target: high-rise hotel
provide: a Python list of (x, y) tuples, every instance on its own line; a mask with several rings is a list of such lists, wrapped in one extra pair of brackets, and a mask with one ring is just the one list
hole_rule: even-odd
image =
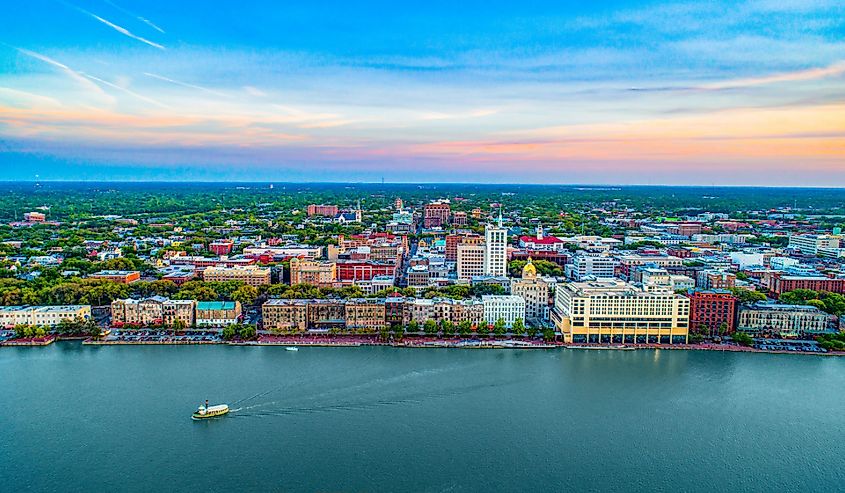
[(669, 290), (647, 291), (638, 286), (616, 279), (602, 279), (593, 281), (559, 284), (556, 289), (552, 319), (563, 335), (565, 343), (599, 343), (642, 344), (651, 343), (674, 344), (687, 342), (689, 328), (690, 300)]
[(497, 225), (489, 224), (485, 225), (484, 256), (484, 275), (489, 276), (507, 276), (507, 229), (502, 226), (501, 212)]

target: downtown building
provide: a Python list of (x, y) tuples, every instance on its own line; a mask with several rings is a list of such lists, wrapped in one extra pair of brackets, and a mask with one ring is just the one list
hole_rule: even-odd
[(502, 226), (501, 215), (497, 225), (489, 224), (485, 225), (484, 246), (484, 270), (483, 274), (486, 276), (507, 276), (507, 229)]
[(254, 287), (271, 284), (271, 271), (269, 267), (252, 266), (234, 267), (212, 267), (206, 268), (203, 272), (203, 280), (215, 282), (235, 281), (239, 281)]
[(18, 325), (25, 325), (37, 327), (54, 327), (64, 320), (70, 321), (85, 320), (91, 320), (91, 305), (57, 305), (55, 306), (0, 306), (0, 328), (10, 329)]
[(504, 321), (505, 327), (511, 328), (516, 320), (521, 320), (524, 324), (525, 320), (526, 306), (525, 300), (521, 296), (513, 295), (485, 295), (481, 297), (484, 308), (484, 320), (491, 324), (493, 324), (500, 320)]
[(427, 229), (432, 228), (449, 226), (450, 222), (451, 210), (450, 203), (445, 200), (440, 200), (425, 205), (423, 211), (423, 227)]
[(519, 296), (524, 299), (525, 305), (525, 320), (534, 321), (534, 325), (547, 321), (549, 317), (549, 284), (545, 281), (537, 276), (537, 271), (530, 258), (523, 269), (521, 279), (516, 279), (511, 282), (510, 288), (511, 294)]
[(291, 258), (289, 268), (291, 285), (302, 284), (307, 284), (320, 287), (331, 287), (337, 280), (337, 269), (336, 262)]
[(801, 337), (812, 336), (836, 331), (835, 317), (820, 310), (814, 306), (798, 305), (786, 305), (771, 303), (760, 302), (749, 305), (745, 305), (740, 308), (737, 321), (737, 330), (757, 335), (787, 337)]
[(191, 327), (195, 325), (195, 318), (196, 300), (173, 300), (159, 296), (147, 297), (149, 298), (114, 300), (111, 304), (111, 320), (112, 326), (119, 327), (128, 324), (143, 326), (160, 325), (173, 326), (177, 321), (186, 327)]
[(698, 290), (688, 294), (690, 301), (690, 331), (706, 334), (725, 335), (733, 333), (736, 327), (737, 307), (737, 298), (729, 290)]
[(689, 330), (690, 302), (688, 298), (665, 290), (649, 292), (638, 286), (616, 279), (601, 279), (592, 281), (563, 283), (556, 286), (555, 303), (551, 318), (567, 343), (638, 344), (654, 343), (669, 344), (686, 343)]

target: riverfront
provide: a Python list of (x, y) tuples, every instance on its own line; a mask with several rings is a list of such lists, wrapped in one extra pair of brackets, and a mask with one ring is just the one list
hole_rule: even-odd
[[(467, 491), (514, 490), (692, 491), (837, 490), (844, 480), (840, 459), (845, 451), (845, 435), (840, 424), (845, 395), (832, 389), (845, 388), (845, 361), (841, 358), (805, 358), (782, 355), (656, 350), (624, 351), (397, 351), (387, 347), (305, 348), (291, 353), (278, 347), (206, 346), (99, 347), (61, 341), (40, 349), (5, 347), (0, 358), (0, 385), (6, 406), (2, 421), (6, 439), (0, 449), (0, 482), (13, 490), (205, 491)], [(211, 422), (193, 423), (189, 415), (205, 398), (232, 406), (232, 415)]]

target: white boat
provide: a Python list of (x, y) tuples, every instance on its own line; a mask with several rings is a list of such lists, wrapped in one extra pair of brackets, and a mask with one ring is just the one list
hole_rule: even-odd
[(284, 348), (286, 349), (284, 350), (291, 351), (298, 351), (298, 347), (292, 346), (288, 346)]
[(197, 411), (192, 414), (192, 419), (196, 420), (207, 419), (225, 415), (229, 412), (229, 408), (227, 404), (222, 404), (209, 406), (208, 401), (206, 401), (205, 405), (200, 405), (197, 410)]

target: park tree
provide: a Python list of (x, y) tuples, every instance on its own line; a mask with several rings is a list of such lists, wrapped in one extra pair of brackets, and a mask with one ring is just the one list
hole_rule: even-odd
[(243, 285), (236, 289), (232, 294), (232, 299), (239, 302), (245, 306), (250, 306), (254, 304), (259, 294), (258, 288), (248, 285)]
[(232, 324), (225, 327), (222, 331), (222, 338), (228, 341), (233, 339), (237, 334), (237, 324)]
[(517, 318), (513, 323), (511, 332), (517, 336), (521, 336), (525, 334), (525, 324), (521, 318)]
[(495, 336), (499, 337), (503, 336), (506, 332), (506, 324), (503, 318), (499, 317), (494, 324), (493, 328), (493, 332)]
[(462, 320), (458, 325), (458, 333), (463, 337), (468, 337), (472, 332), (472, 323), (468, 320)]

